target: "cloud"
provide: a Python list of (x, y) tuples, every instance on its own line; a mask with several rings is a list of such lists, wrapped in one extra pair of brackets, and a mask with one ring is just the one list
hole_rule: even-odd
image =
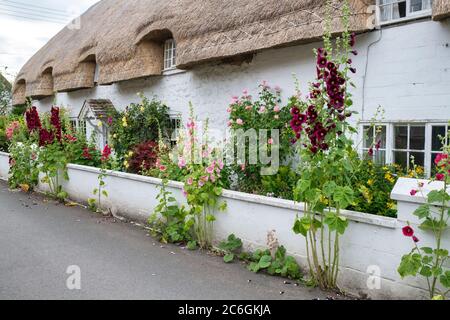
[[(20, 70), (23, 65), (51, 38), (64, 27), (64, 23), (56, 23), (52, 21), (70, 21), (70, 16), (76, 14), (80, 14), (100, 0), (65, 0), (64, 2), (59, 0), (0, 0), (0, 70), (9, 80), (13, 80), (15, 76)], [(43, 9), (48, 7), (52, 11)], [(4, 72), (5, 67), (8, 69)], [(28, 17), (29, 19), (21, 18)]]

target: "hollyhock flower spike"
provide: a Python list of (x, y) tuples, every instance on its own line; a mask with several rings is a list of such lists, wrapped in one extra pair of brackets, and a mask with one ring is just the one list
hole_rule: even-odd
[(105, 149), (102, 151), (101, 161), (104, 162), (108, 161), (112, 153), (112, 149), (107, 145), (103, 148)]

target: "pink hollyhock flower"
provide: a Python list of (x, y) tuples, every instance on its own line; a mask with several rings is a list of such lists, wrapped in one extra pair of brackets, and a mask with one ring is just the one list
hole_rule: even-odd
[(444, 181), (445, 179), (445, 175), (441, 173), (437, 173), (439, 174), (436, 174), (436, 179), (439, 181)]
[(224, 164), (222, 160), (219, 160), (218, 163), (218, 165), (221, 171), (224, 167)]
[(265, 113), (266, 111), (266, 107), (262, 106), (259, 111), (259, 113)]
[(188, 196), (188, 192), (184, 189), (181, 191), (183, 192), (183, 196), (186, 197)]
[(210, 178), (211, 182), (214, 183), (216, 182), (216, 177), (213, 175), (211, 175)]
[(198, 183), (198, 184), (200, 188), (204, 186), (205, 184), (206, 183), (202, 180), (201, 179)]
[(159, 169), (160, 169), (161, 172), (165, 172), (167, 169), (168, 168), (164, 165), (160, 165)]
[(215, 167), (211, 166), (207, 168), (206, 167), (206, 172), (209, 174), (213, 174), (214, 172), (214, 168)]
[(405, 226), (402, 230), (402, 231), (404, 235), (404, 236), (408, 237), (412, 237), (414, 234), (414, 230), (409, 226)]
[(192, 179), (191, 177), (187, 179), (187, 184), (190, 186), (194, 185), (193, 184), (193, 177)]
[(232, 108), (228, 108), (227, 111), (227, 113), (231, 113), (232, 112)]
[(181, 169), (186, 167), (186, 160), (184, 158), (180, 158), (178, 164), (179, 168)]
[(281, 109), (278, 105), (274, 107), (274, 112), (278, 113), (279, 111), (280, 113)]
[(244, 121), (243, 120), (239, 118), (239, 119), (236, 120), (236, 123), (239, 125), (243, 125), (244, 123)]
[(413, 196), (415, 196), (416, 195), (418, 191), (413, 189), (413, 190), (410, 191), (410, 195)]
[(246, 170), (246, 165), (244, 164), (241, 165), (241, 170), (244, 171)]
[(272, 138), (268, 140), (268, 143), (269, 145), (273, 145), (274, 141)]
[(231, 127), (233, 123), (233, 121), (231, 120), (227, 122), (228, 127)]
[(269, 89), (270, 88), (267, 81), (265, 80), (263, 80), (261, 84), (261, 87), (264, 89)]
[(252, 106), (246, 106), (245, 110), (246, 109), (248, 111), (252, 110)]

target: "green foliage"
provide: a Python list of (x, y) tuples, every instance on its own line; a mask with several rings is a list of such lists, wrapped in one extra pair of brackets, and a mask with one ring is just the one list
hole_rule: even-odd
[[(290, 109), (286, 107), (282, 107), (281, 93), (280, 89), (272, 89), (266, 83), (260, 84), (260, 90), (258, 98), (254, 99), (245, 92), (240, 99), (235, 99), (229, 108), (230, 114), (230, 125), (233, 130), (246, 132), (249, 130), (255, 130), (258, 135), (261, 130), (269, 130), (275, 129), (280, 131), (280, 142), (279, 146), (270, 145), (267, 141), (259, 141), (258, 146), (254, 146), (248, 141), (242, 143), (246, 146), (245, 151), (245, 166), (238, 165), (232, 166), (232, 170), (238, 179), (238, 187), (239, 191), (251, 193), (267, 194), (266, 186), (271, 190), (276, 181), (270, 182), (270, 176), (266, 179), (265, 184), (261, 171), (265, 166), (259, 160), (257, 164), (249, 164), (250, 153), (258, 154), (262, 145), (272, 151), (272, 148), (279, 148), (280, 162), (282, 164), (288, 163), (291, 159), (292, 151), (291, 144), (291, 140), (294, 136), (292, 132), (286, 125), (290, 120)], [(284, 193), (288, 186), (284, 186)], [(235, 138), (234, 143), (239, 144)], [(286, 171), (281, 174), (288, 174)], [(289, 191), (287, 191), (287, 196), (289, 195)]]
[(140, 94), (142, 101), (138, 104), (132, 104), (127, 107), (125, 111), (113, 113), (113, 122), (111, 126), (111, 131), (112, 145), (121, 166), (121, 169), (127, 171), (129, 167), (128, 161), (128, 157), (131, 151), (139, 144), (150, 141), (159, 141), (160, 137), (165, 141), (169, 141), (172, 134), (172, 128), (169, 113), (169, 108), (164, 104), (155, 98), (151, 100)]
[(39, 174), (39, 149), (37, 145), (30, 142), (19, 142), (11, 145), (10, 150), (10, 171), (9, 184), (12, 189), (20, 187), (25, 190), (31, 190), (38, 184)]
[(162, 243), (188, 243), (188, 247), (191, 251), (197, 247), (196, 241), (192, 241), (191, 231), (192, 227), (186, 221), (188, 213), (184, 207), (180, 207), (171, 192), (167, 191), (167, 185), (168, 181), (164, 179), (159, 195), (156, 197), (159, 203), (156, 207), (148, 222), (153, 231), (153, 235), (158, 237)]
[(275, 253), (274, 257), (272, 257), (270, 250), (258, 250), (253, 253), (250, 258), (250, 263), (248, 267), (249, 270), (256, 273), (261, 271), (265, 271), (269, 274), (289, 278), (289, 279), (298, 280), (302, 279), (302, 275), (301, 270), (298, 264), (295, 259), (291, 256), (286, 256), (286, 249), (282, 246), (280, 246)]
[(287, 166), (282, 166), (276, 175), (262, 176), (262, 188), (264, 195), (269, 195), (275, 197), (284, 199), (293, 200), (293, 190), (299, 178), (297, 174), (294, 170)]
[(224, 260), (224, 262), (229, 263), (234, 261), (235, 257), (239, 254), (241, 250), (243, 245), (242, 240), (238, 238), (233, 234), (231, 234), (226, 241), (221, 242), (218, 247), (221, 250), (225, 253)]

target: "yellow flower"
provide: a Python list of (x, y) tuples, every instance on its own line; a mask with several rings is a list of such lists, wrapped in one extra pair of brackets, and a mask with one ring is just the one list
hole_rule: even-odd
[(128, 153), (129, 158), (130, 157), (132, 157), (134, 153), (131, 151)]
[(373, 179), (369, 179), (367, 183), (369, 186), (373, 186), (374, 182), (374, 180)]
[(114, 134), (113, 137), (115, 140), (117, 138), (117, 134)]
[(385, 179), (391, 183), (394, 183), (395, 181), (394, 177), (389, 173), (386, 173), (385, 175)]
[(383, 168), (384, 171), (388, 171), (390, 169), (386, 166), (384, 167)]
[(387, 203), (387, 208), (390, 209), (395, 209), (396, 207), (396, 206), (395, 202), (390, 201), (390, 202)]
[(361, 185), (360, 190), (363, 196), (369, 204), (372, 202), (373, 198), (373, 196), (370, 192), (370, 191), (367, 187), (363, 186), (362, 187)]
[(141, 105), (140, 111), (143, 112), (145, 111), (145, 108), (142, 106)]
[(129, 168), (129, 164), (128, 161), (125, 160), (124, 162), (124, 166), (127, 168)]
[(100, 129), (103, 125), (102, 121), (98, 121), (97, 125)]

